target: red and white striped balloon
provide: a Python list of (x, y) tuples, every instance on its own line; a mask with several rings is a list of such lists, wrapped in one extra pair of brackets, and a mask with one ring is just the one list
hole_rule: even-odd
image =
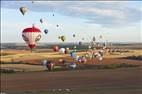
[(34, 27), (29, 28), (25, 28), (22, 33), (23, 40), (26, 42), (31, 50), (36, 46), (36, 42), (40, 40), (41, 36), (41, 32), (40, 29), (37, 28), (33, 26)]

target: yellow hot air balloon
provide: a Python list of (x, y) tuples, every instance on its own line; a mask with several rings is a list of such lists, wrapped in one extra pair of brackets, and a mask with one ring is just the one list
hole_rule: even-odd
[(64, 42), (66, 38), (64, 37), (66, 36), (61, 36), (60, 39)]

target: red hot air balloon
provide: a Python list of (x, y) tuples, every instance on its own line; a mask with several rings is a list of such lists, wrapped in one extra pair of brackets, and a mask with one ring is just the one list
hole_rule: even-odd
[(29, 28), (25, 28), (22, 33), (23, 40), (26, 42), (31, 50), (32, 52), (32, 49), (36, 46), (36, 42), (40, 40), (41, 36), (41, 32), (40, 29), (37, 28), (33, 26), (34, 27)]
[(53, 46), (53, 51), (57, 52), (58, 50), (59, 52), (59, 47), (57, 46)]

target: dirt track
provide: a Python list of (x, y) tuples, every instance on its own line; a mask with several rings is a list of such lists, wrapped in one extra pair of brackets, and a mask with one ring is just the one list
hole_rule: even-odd
[[(2, 91), (18, 91), (37, 90), (35, 91), (40, 90), (57, 89), (61, 88), (62, 89), (68, 88), (75, 89), (79, 90), (80, 89), (99, 88), (104, 87), (102, 88), (107, 87), (105, 88), (111, 87), (115, 88), (116, 87), (125, 90), (126, 86), (128, 88), (130, 87), (134, 89), (142, 89), (142, 77), (141, 72), (142, 74), (142, 68), (124, 68), (126, 69), (121, 68), (120, 69), (116, 69), (96, 70), (86, 70), (82, 71), (82, 70), (75, 71), (71, 71), (53, 72), (41, 72), (27, 73), (23, 73), (11, 74), (7, 75), (3, 74), (1, 78), (2, 86), (1, 84)], [(140, 90), (138, 94), (142, 94), (142, 90), (141, 92)]]

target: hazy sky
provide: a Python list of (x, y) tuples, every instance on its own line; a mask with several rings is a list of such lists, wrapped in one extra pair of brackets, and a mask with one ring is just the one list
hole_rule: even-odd
[[(96, 37), (97, 41), (107, 41), (105, 40), (112, 42), (138, 42), (142, 41), (142, 29), (141, 31), (142, 21), (141, 16), (142, 10), (142, 2), (140, 1), (34, 1), (34, 4), (30, 1), (23, 1), (17, 0), (19, 1), (1, 1), (1, 42), (24, 42), (21, 35), (24, 28), (31, 27), (33, 23), (37, 27), (42, 31), (42, 37), (40, 41), (41, 42), (61, 42), (58, 38), (58, 36), (63, 35), (67, 38), (65, 42), (76, 42), (80, 41), (84, 36), (85, 40), (83, 41), (90, 41), (94, 35)], [(20, 13), (19, 9), (22, 5), (28, 8), (27, 12), (24, 16)], [(43, 31), (43, 30), (48, 28), (49, 32), (46, 36)], [(44, 20), (43, 24), (40, 23), (40, 18), (43, 18)], [(99, 35), (103, 35), (103, 39), (99, 39)], [(76, 36), (76, 38), (71, 37), (74, 33)], [(57, 28), (56, 26), (58, 23), (59, 27)], [(55, 16), (52, 16), (54, 12)]]

